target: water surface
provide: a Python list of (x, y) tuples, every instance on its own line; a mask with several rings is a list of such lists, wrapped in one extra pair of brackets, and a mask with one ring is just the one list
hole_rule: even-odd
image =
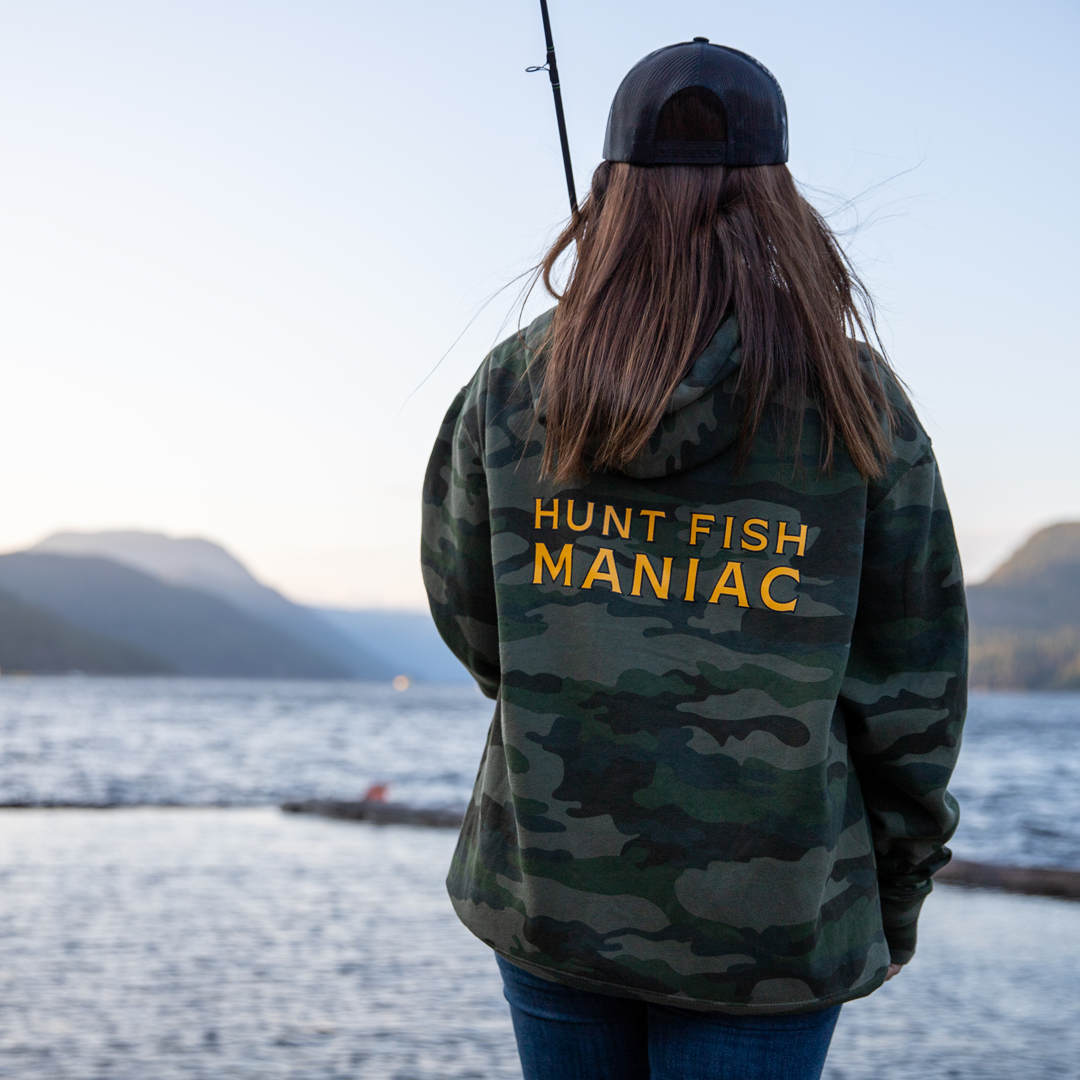
[[(0, 801), (112, 804), (119, 810), (0, 810), (0, 1076), (31, 1080), (454, 1080), (520, 1080), (509, 1019), (490, 952), (456, 921), (442, 885), (455, 837), (443, 831), (337, 822), (280, 813), (274, 805), (290, 797), (356, 797), (373, 781), (390, 782), (393, 797), (428, 806), (465, 803), (491, 716), (491, 703), (469, 687), (417, 686), (404, 693), (373, 684), (167, 679), (18, 679), (0, 678)], [(1080, 1076), (1080, 903), (939, 887), (925, 906), (916, 961), (878, 994), (845, 1007), (825, 1074), (828, 1080), (997, 1080)], [(968, 859), (1080, 868), (1080, 695), (976, 694), (953, 789), (964, 814), (953, 848)]]
[[(456, 921), (441, 884), (455, 837), (443, 831), (337, 822), (283, 814), (273, 809), (145, 809), (0, 811), (0, 1077), (47, 1080), (520, 1080), (510, 1023), (491, 953)], [(828, 1080), (999, 1080), (1077, 1077), (1080, 1046), (1076, 987), (1080, 956), (1080, 904), (940, 887), (925, 905), (918, 956), (905, 972), (869, 998), (844, 1006), (826, 1073)]]
[[(402, 694), (378, 683), (172, 679), (0, 678), (0, 802), (102, 803), (243, 806), (277, 804), (288, 799), (317, 797), (358, 798), (371, 782), (390, 782), (392, 797), (422, 805), (463, 805), (470, 794), (493, 705), (472, 687), (417, 685)], [(960, 762), (951, 787), (961, 803), (962, 821), (953, 846), (958, 856), (992, 862), (1080, 868), (1080, 694), (973, 694)]]

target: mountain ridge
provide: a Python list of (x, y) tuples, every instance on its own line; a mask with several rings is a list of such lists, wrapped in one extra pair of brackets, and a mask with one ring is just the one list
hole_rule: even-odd
[(275, 627), (243, 613), (217, 597), (187, 587), (171, 585), (119, 563), (103, 558), (22, 552), (0, 556), (0, 588), (16, 598), (71, 625), (131, 646), (158, 658), (180, 674), (223, 677), (345, 678), (348, 672), (325, 657), (288, 637)]
[[(399, 674), (427, 681), (470, 682), (468, 674), (444, 645), (429, 615), (424, 613), (302, 606), (261, 584), (240, 561), (212, 541), (128, 530), (94, 534), (60, 533), (24, 552), (0, 557), (0, 585), (22, 609), (0, 606), (0, 618), (23, 627), (39, 652), (49, 632), (56, 640), (56, 658), (82, 650), (106, 666), (118, 663), (116, 648), (130, 648), (129, 663), (143, 671), (148, 663), (190, 674), (262, 674), (292, 677), (388, 679)], [(985, 580), (967, 587), (971, 628), (970, 681), (973, 687), (1028, 689), (1080, 689), (1080, 522), (1061, 522), (1036, 531)], [(145, 603), (160, 608), (155, 630), (145, 611), (126, 628), (116, 606), (132, 579), (115, 579), (115, 574), (137, 574)], [(180, 620), (201, 640), (201, 659), (168, 642), (163, 622), (180, 617), (181, 608), (188, 612)], [(50, 574), (38, 573), (32, 588), (27, 583), (28, 559), (52, 560)], [(19, 640), (0, 632), (0, 668)], [(47, 580), (63, 576), (63, 559), (82, 585), (69, 578), (63, 589)], [(96, 599), (80, 606), (76, 593), (89, 588)], [(100, 641), (78, 640), (79, 631), (99, 635)], [(247, 639), (246, 653), (237, 643)], [(112, 586), (102, 583), (112, 573)]]
[(1058, 566), (1080, 566), (1080, 522), (1059, 522), (1039, 529), (1034, 533), (981, 583), (973, 587), (1011, 585), (1030, 579)]
[(1036, 531), (984, 581), (966, 588), (971, 629), (970, 685), (998, 689), (1080, 689), (1080, 523), (1061, 522)]
[(243, 563), (221, 545), (200, 537), (170, 537), (164, 534), (137, 530), (117, 530), (91, 533), (64, 532), (51, 535), (29, 549), (31, 553), (72, 557), (87, 556), (104, 558), (133, 568), (168, 584), (192, 588), (223, 600), (242, 612), (270, 624), (299, 643), (324, 656), (353, 678), (386, 680), (399, 673), (380, 656), (375, 655), (310, 608), (292, 602), (272, 588), (259, 582)]

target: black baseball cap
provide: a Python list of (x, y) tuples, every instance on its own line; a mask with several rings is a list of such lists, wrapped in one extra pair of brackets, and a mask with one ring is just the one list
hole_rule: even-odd
[(785, 163), (788, 158), (787, 114), (783, 94), (775, 77), (758, 61), (742, 51), (710, 43), (707, 38), (701, 37), (660, 49), (643, 58), (627, 74), (617, 90), (609, 115), (603, 155), (606, 160), (641, 165), (686, 164), (722, 164), (730, 166), (749, 166)]

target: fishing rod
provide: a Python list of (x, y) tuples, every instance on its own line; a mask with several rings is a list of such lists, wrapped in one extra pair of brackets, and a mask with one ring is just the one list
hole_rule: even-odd
[(526, 69), (530, 73), (544, 70), (548, 72), (553, 94), (572, 220), (578, 215), (578, 207), (567, 134), (555, 52), (547, 4), (547, 0), (540, 0), (540, 4), (546, 41), (546, 61), (544, 65), (531, 66)]

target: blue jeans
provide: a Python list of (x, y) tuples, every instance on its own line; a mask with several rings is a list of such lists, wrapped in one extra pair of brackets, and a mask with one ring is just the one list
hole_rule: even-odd
[(796, 1015), (742, 1016), (700, 1012), (652, 1004), (569, 988), (533, 975), (497, 956), (509, 1004), (525, 1080), (819, 1080), (841, 1006)]

